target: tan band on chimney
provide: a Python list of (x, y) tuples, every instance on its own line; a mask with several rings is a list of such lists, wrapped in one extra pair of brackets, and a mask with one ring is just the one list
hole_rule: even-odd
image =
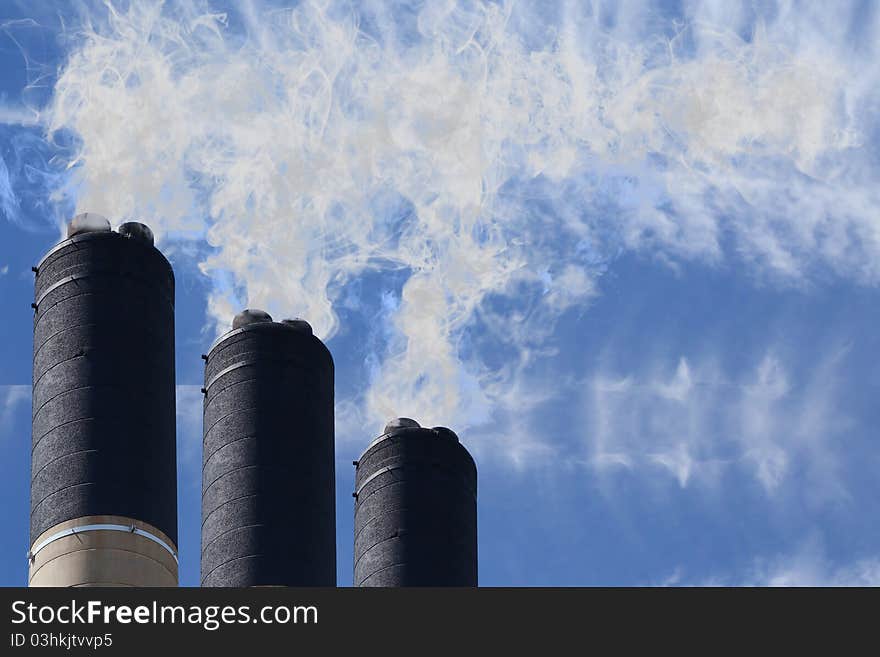
[(35, 540), (29, 555), (29, 586), (67, 587), (72, 586), (119, 586), (148, 587), (153, 586), (176, 587), (178, 583), (178, 568), (175, 545), (167, 535), (148, 523), (121, 516), (87, 516), (57, 524), (44, 532)]

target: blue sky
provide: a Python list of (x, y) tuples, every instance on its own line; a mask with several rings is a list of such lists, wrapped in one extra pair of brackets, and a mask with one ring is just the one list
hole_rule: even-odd
[(880, 293), (880, 123), (877, 119), (880, 12), (874, 3), (712, 2), (176, 2), (94, 3), (73, 14), (68, 3), (2, 1), (0, 9), (0, 283), (6, 319), (0, 326), (0, 489), (3, 493), (0, 583), (25, 584), (28, 516), (32, 265), (59, 239), (61, 223), (80, 210), (149, 223), (176, 269), (181, 584), (198, 582), (202, 362), (198, 357), (244, 305), (308, 319), (331, 348), (337, 365), (338, 580), (351, 584), (352, 461), (394, 414), (454, 427), (479, 463), (480, 580), (482, 585), (880, 584), (880, 528), (873, 520), (877, 499)]

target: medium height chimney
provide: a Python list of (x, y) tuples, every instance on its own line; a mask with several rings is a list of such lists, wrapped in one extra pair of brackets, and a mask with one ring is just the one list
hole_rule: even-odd
[(336, 581), (335, 529), (334, 402), (334, 364), (329, 351), (302, 319), (276, 322), (264, 311), (246, 310), (235, 317), (232, 331), (219, 338), (205, 358), (201, 586), (334, 586)]
[(141, 223), (126, 223), (114, 233), (105, 217), (85, 213), (73, 219), (65, 239), (47, 254), (35, 269), (31, 521), (30, 586), (176, 586), (178, 581), (177, 548), (174, 341), (174, 280), (171, 265), (153, 245), (152, 231)]

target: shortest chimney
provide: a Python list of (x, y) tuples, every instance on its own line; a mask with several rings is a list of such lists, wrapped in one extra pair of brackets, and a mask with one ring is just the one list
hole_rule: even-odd
[(368, 587), (437, 586), (477, 587), (477, 473), (475, 463), (454, 432), (446, 427), (423, 428), (411, 418), (395, 418), (387, 424), (381, 436), (372, 442), (355, 464), (355, 504), (354, 585)]

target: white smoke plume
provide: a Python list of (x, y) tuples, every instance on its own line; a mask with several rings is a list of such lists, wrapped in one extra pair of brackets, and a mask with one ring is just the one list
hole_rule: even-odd
[[(211, 247), (199, 264), (213, 283), (208, 312), (220, 331), (243, 305), (305, 317), (324, 340), (338, 330), (337, 311), (347, 285), (370, 273), (397, 275), (404, 284), (384, 294), (381, 347), (368, 390), (359, 402), (365, 417), (379, 427), (388, 416), (405, 415), (461, 429), (489, 420), (498, 407), (522, 404), (518, 377), (552, 344), (553, 325), (566, 310), (588, 303), (608, 262), (625, 250), (637, 250), (669, 262), (693, 260), (749, 266), (756, 276), (796, 284), (824, 271), (874, 285), (880, 277), (880, 191), (876, 184), (880, 159), (870, 143), (877, 100), (878, 14), (862, 4), (809, 9), (783, 1), (760, 16), (732, 3), (687, 3), (681, 16), (660, 15), (650, 3), (428, 1), (415, 3), (303, 1), (291, 9), (256, 1), (236, 3), (234, 12), (202, 1), (143, 1), (92, 6), (66, 34), (71, 48), (44, 115), (50, 133), (70, 132), (79, 139), (66, 187), (80, 210), (149, 222), (163, 243), (204, 240)], [(854, 20), (867, 37), (852, 38)]]

